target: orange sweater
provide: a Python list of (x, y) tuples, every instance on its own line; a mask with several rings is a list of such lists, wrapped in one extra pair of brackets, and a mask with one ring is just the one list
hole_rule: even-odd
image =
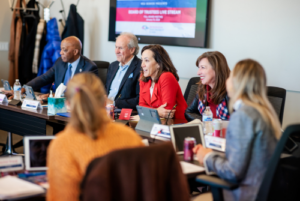
[(47, 163), (48, 169), (47, 173), (49, 182), (49, 188), (47, 192), (47, 201), (67, 201), (79, 200), (80, 188), (80, 184), (88, 165), (94, 158), (102, 156), (114, 150), (118, 149), (143, 146), (141, 139), (132, 129), (120, 124), (114, 123), (109, 123), (106, 128), (105, 132), (99, 132), (99, 137), (95, 141), (86, 135), (79, 132), (69, 125), (61, 132), (57, 134), (57, 138), (52, 141), (49, 147), (47, 155)]

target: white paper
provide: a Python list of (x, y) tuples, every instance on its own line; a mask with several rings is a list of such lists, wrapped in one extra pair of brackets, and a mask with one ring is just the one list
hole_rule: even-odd
[(25, 196), (41, 194), (45, 193), (45, 190), (41, 187), (35, 184), (23, 180), (16, 177), (10, 176), (6, 176), (2, 178), (0, 178), (0, 199), (5, 199), (21, 197)]
[(57, 98), (61, 98), (61, 95), (65, 92), (66, 88), (66, 87), (62, 82), (56, 90), (55, 95), (54, 97)]
[(181, 167), (184, 174), (196, 173), (200, 173), (205, 172), (205, 168), (200, 166), (189, 163), (182, 161), (180, 161)]

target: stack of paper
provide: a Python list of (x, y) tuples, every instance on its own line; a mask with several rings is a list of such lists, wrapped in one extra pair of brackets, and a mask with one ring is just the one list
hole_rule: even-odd
[(10, 176), (6, 176), (2, 178), (0, 178), (0, 199), (9, 199), (23, 197), (35, 195), (39, 195), (45, 193), (45, 190), (41, 187), (37, 185), (23, 180), (16, 177)]

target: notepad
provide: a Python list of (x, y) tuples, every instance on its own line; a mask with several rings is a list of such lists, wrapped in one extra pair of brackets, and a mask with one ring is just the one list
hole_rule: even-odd
[(45, 191), (42, 187), (37, 185), (23, 180), (16, 177), (10, 176), (6, 176), (2, 178), (0, 178), (0, 199), (8, 199), (17, 198), (34, 195), (44, 194), (46, 192)]

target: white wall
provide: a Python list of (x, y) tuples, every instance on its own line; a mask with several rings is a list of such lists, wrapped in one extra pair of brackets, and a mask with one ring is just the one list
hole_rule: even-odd
[[(10, 38), (10, 26), (11, 22), (12, 14), (11, 10), (9, 8), (9, 4), (7, 0), (3, 0), (1, 1), (0, 2), (0, 28), (1, 32), (0, 33), (0, 42), (9, 42)], [(8, 55), (8, 51), (0, 51), (0, 78), (3, 79), (8, 79), (9, 67)], [(0, 86), (2, 86), (2, 84), (0, 81)]]
[[(259, 61), (266, 69), (268, 80), (268, 85), (272, 85), (282, 87), (288, 89), (284, 116), (283, 127), (292, 123), (300, 123), (300, 91), (300, 80), (298, 76), (300, 73), (300, 59), (298, 59), (300, 43), (300, 13), (298, 10), (300, 7), (300, 0), (225, 0), (211, 0), (208, 41), (209, 48), (205, 49), (169, 46), (164, 46), (169, 53), (179, 73), (180, 78), (180, 85), (184, 93), (189, 77), (196, 76), (195, 59), (205, 51), (217, 50), (223, 52), (227, 59), (231, 70), (237, 61), (250, 57)], [(80, 0), (78, 7), (78, 11), (85, 20), (85, 33), (84, 54), (93, 60), (103, 60), (111, 62), (115, 60), (114, 49), (114, 43), (108, 41), (109, 0)], [(9, 29), (6, 23), (10, 23), (10, 16), (4, 18), (3, 13), (7, 15), (11, 14), (8, 10), (6, 0), (2, 0), (0, 4), (0, 27), (1, 31), (0, 35), (0, 39), (9, 34)], [(59, 11), (62, 9), (60, 1), (56, 0), (51, 9), (51, 17), (61, 18)], [(0, 77), (8, 77), (5, 73), (8, 66), (1, 65), (1, 63), (7, 63), (6, 58), (2, 57), (0, 51)], [(63, 0), (67, 14), (71, 3), (75, 4), (78, 0)], [(42, 3), (47, 4), (49, 0), (41, 0)], [(140, 44), (141, 48), (146, 44)], [(9, 40), (6, 36), (4, 40)]]

